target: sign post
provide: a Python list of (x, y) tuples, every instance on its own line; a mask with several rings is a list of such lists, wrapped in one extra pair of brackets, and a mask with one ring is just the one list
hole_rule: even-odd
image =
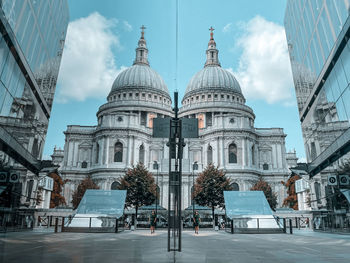
[(185, 145), (184, 138), (198, 138), (198, 119), (192, 118), (178, 118), (178, 92), (174, 92), (174, 98), (175, 106), (174, 108), (175, 118), (157, 118), (153, 119), (153, 137), (160, 138), (169, 138), (167, 145), (169, 148), (169, 180), (168, 203), (168, 251), (177, 251), (181, 252), (181, 231), (182, 225), (181, 208), (182, 198), (181, 194), (182, 182), (182, 158), (183, 148)]

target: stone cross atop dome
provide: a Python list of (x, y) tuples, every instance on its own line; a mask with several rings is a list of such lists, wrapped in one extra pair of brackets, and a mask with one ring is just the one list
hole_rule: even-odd
[(207, 59), (205, 64), (205, 68), (207, 66), (221, 66), (219, 61), (218, 58), (218, 52), (219, 52), (216, 48), (216, 43), (213, 36), (213, 31), (216, 30), (212, 27), (210, 27), (209, 30), (211, 31), (210, 34), (210, 39), (208, 44), (208, 48), (206, 51), (206, 55)]
[(149, 66), (148, 57), (148, 50), (146, 45), (146, 41), (144, 38), (144, 30), (147, 28), (143, 25), (140, 27), (141, 31), (141, 36), (138, 42), (138, 46), (136, 49), (136, 57), (134, 61), (133, 65), (138, 64), (144, 64)]

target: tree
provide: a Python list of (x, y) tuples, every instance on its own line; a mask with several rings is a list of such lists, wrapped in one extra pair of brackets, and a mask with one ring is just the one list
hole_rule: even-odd
[(87, 189), (99, 189), (99, 187), (95, 184), (91, 178), (91, 176), (88, 176), (87, 178), (80, 182), (80, 183), (75, 191), (73, 192), (72, 199), (73, 208), (75, 209), (77, 208), (85, 193)]
[(223, 190), (233, 190), (230, 184), (230, 180), (226, 177), (224, 172), (216, 167), (212, 164), (209, 164), (203, 172), (199, 174), (198, 178), (196, 180), (194, 187), (194, 191), (193, 196), (196, 203), (202, 206), (208, 206), (212, 208), (212, 215), (214, 220), (214, 211), (215, 207), (219, 207), (224, 208), (224, 201)]
[(61, 205), (65, 205), (66, 203), (65, 197), (61, 195), (62, 192), (62, 188), (65, 183), (62, 179), (57, 172), (53, 172), (48, 175), (48, 176), (52, 178), (54, 182), (53, 189), (51, 195), (50, 204), (50, 208), (54, 208)]
[(263, 191), (268, 202), (271, 208), (271, 209), (275, 210), (275, 209), (277, 205), (277, 197), (276, 193), (272, 192), (271, 186), (264, 180), (260, 177), (258, 182), (256, 182), (254, 186), (249, 190), (254, 191)]
[(340, 175), (350, 175), (350, 159), (349, 159), (345, 161), (337, 168), (337, 174)]
[(138, 163), (136, 166), (128, 170), (123, 178), (121, 178), (119, 189), (122, 190), (127, 190), (126, 206), (130, 206), (135, 207), (136, 218), (137, 218), (138, 208), (144, 205), (149, 205), (153, 204), (156, 199), (156, 186), (155, 181), (153, 176), (145, 167), (142, 163)]
[(297, 194), (295, 190), (295, 181), (302, 179), (296, 174), (292, 174), (285, 184), (285, 182), (280, 182), (287, 187), (287, 192), (288, 196), (284, 199), (283, 204), (285, 206), (287, 206), (294, 209), (294, 210), (298, 210), (298, 201)]

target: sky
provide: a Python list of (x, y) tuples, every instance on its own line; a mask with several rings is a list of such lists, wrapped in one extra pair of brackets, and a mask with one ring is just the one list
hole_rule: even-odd
[(296, 150), (301, 162), (306, 160), (302, 137), (283, 23), (286, 4), (286, 0), (213, 0), (172, 0), (99, 0), (68, 0), (70, 18), (49, 126), (43, 157), (47, 159), (53, 152), (55, 146), (63, 149), (65, 140), (64, 133), (68, 125), (97, 125), (96, 113), (99, 107), (106, 102), (106, 98), (118, 73), (131, 66), (135, 57), (135, 49), (140, 36), (140, 26), (145, 25), (145, 37), (149, 51), (149, 60), (151, 67), (161, 75), (168, 87), (171, 97), (176, 89), (181, 100), (192, 76), (203, 68), (205, 61), (205, 53), (210, 36), (209, 27), (214, 27), (214, 36), (219, 52), (219, 59), (222, 67), (232, 72), (240, 84), (247, 105), (253, 109), (256, 116), (255, 127), (260, 128), (281, 127), (286, 134), (286, 151)]

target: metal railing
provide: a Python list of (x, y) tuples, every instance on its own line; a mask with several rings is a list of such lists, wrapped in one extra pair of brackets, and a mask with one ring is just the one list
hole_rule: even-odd
[[(55, 232), (61, 231), (62, 232), (112, 232), (116, 233), (124, 231), (125, 227), (125, 222), (124, 217), (119, 218), (111, 217), (75, 217), (77, 218), (71, 217), (62, 217), (60, 222), (58, 218), (55, 221)], [(75, 225), (70, 225), (75, 222), (72, 220), (78, 220), (82, 221), (79, 226)], [(96, 220), (98, 223), (102, 223), (100, 226), (96, 226)]]
[(22, 231), (31, 230), (32, 230), (35, 224), (34, 213), (35, 212), (29, 211), (24, 212), (22, 211), (0, 211), (0, 232)]
[[(237, 233), (287, 233), (287, 227), (292, 226), (291, 219), (287, 224), (287, 220), (284, 218), (235, 218), (231, 219), (227, 218), (225, 224), (225, 231), (232, 234)], [(292, 227), (290, 227), (289, 230), (292, 235)]]

